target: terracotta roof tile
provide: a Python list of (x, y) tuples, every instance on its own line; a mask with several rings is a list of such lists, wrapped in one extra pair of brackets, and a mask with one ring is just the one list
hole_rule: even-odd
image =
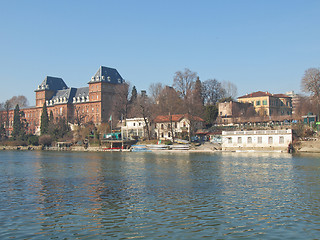
[[(163, 122), (171, 122), (169, 121), (176, 122), (181, 121), (184, 117), (188, 119), (191, 119), (195, 121), (205, 121), (201, 118), (196, 116), (192, 116), (188, 114), (177, 114), (173, 115), (161, 115), (157, 116), (154, 120), (154, 122), (158, 123)], [(172, 118), (172, 120), (169, 119)]]
[(266, 96), (271, 96), (281, 98), (286, 98), (290, 97), (284, 94), (272, 94), (268, 92), (258, 91), (256, 92), (255, 92), (248, 94), (238, 97), (238, 99), (245, 98), (259, 97)]

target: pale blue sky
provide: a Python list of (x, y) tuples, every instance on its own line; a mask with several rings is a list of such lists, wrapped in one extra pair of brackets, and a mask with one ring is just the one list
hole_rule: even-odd
[(125, 80), (129, 81), (140, 90), (147, 89), (151, 83), (161, 82), (172, 86), (174, 72), (186, 68), (196, 71), (202, 81), (212, 78), (233, 82), (238, 88), (238, 95), (258, 91), (269, 91), (273, 93), (282, 93), (292, 90), (300, 93), (300, 82), (305, 70), (311, 67), (319, 67), (320, 45), (320, 1), (267, 0), (183, 1), (164, 0), (158, 1), (121, 0), (115, 1), (32, 1), (0, 1), (0, 76), (1, 86), (0, 103), (16, 95), (25, 95), (33, 106), (35, 95), (34, 91), (47, 75), (63, 78), (69, 87), (84, 87), (101, 65), (116, 68)]

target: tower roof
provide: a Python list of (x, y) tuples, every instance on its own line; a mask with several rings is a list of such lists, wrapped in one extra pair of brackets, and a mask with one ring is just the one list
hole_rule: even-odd
[(40, 85), (38, 85), (38, 88), (34, 91), (49, 90), (55, 91), (67, 89), (68, 87), (65, 82), (64, 82), (62, 78), (53, 77), (49, 76), (46, 76), (46, 77)]
[(104, 82), (116, 84), (120, 84), (124, 82), (123, 78), (121, 76), (116, 69), (103, 66), (100, 66), (99, 70), (96, 73), (91, 79), (89, 83), (102, 82)]

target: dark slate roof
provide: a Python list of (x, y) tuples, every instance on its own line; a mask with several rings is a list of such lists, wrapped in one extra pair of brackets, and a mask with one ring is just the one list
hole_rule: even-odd
[[(82, 100), (82, 96), (83, 97), (87, 98), (89, 95), (89, 87), (84, 87), (80, 88), (70, 88), (56, 91), (56, 92), (49, 101), (52, 100), (52, 101), (55, 105), (55, 101), (54, 103), (55, 99), (57, 103), (65, 103), (64, 98), (65, 98), (67, 103), (69, 103), (73, 102), (73, 98), (75, 97), (76, 98), (80, 97)], [(63, 101), (64, 102), (59, 101), (61, 98)]]
[(55, 95), (49, 100), (53, 100), (62, 98), (62, 99), (66, 98), (68, 103), (70, 100), (70, 98), (71, 88), (67, 88), (69, 89), (59, 90), (55, 93)]
[(53, 77), (49, 76), (46, 76), (46, 77), (40, 85), (38, 85), (38, 88), (34, 91), (47, 90), (57, 91), (60, 90), (67, 89), (68, 87), (65, 82), (64, 82), (62, 78)]
[(120, 84), (124, 82), (123, 78), (121, 76), (116, 69), (102, 66), (101, 65), (99, 69), (96, 73), (91, 79), (92, 80), (88, 83), (101, 82), (106, 82), (116, 84)]
[(77, 88), (75, 93), (74, 97), (80, 97), (84, 96), (85, 97), (89, 96), (89, 87), (83, 87), (81, 88)]

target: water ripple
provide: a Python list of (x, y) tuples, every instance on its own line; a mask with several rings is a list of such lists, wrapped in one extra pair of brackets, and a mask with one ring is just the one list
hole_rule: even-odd
[(280, 238), (285, 239), (318, 238), (320, 227), (320, 177), (318, 173), (320, 162), (317, 158), (311, 157), (279, 155), (187, 154), (180, 155), (143, 153), (139, 154), (66, 153), (22, 152), (0, 152), (0, 239), (197, 239), (201, 238), (228, 239), (240, 238), (251, 239)]

